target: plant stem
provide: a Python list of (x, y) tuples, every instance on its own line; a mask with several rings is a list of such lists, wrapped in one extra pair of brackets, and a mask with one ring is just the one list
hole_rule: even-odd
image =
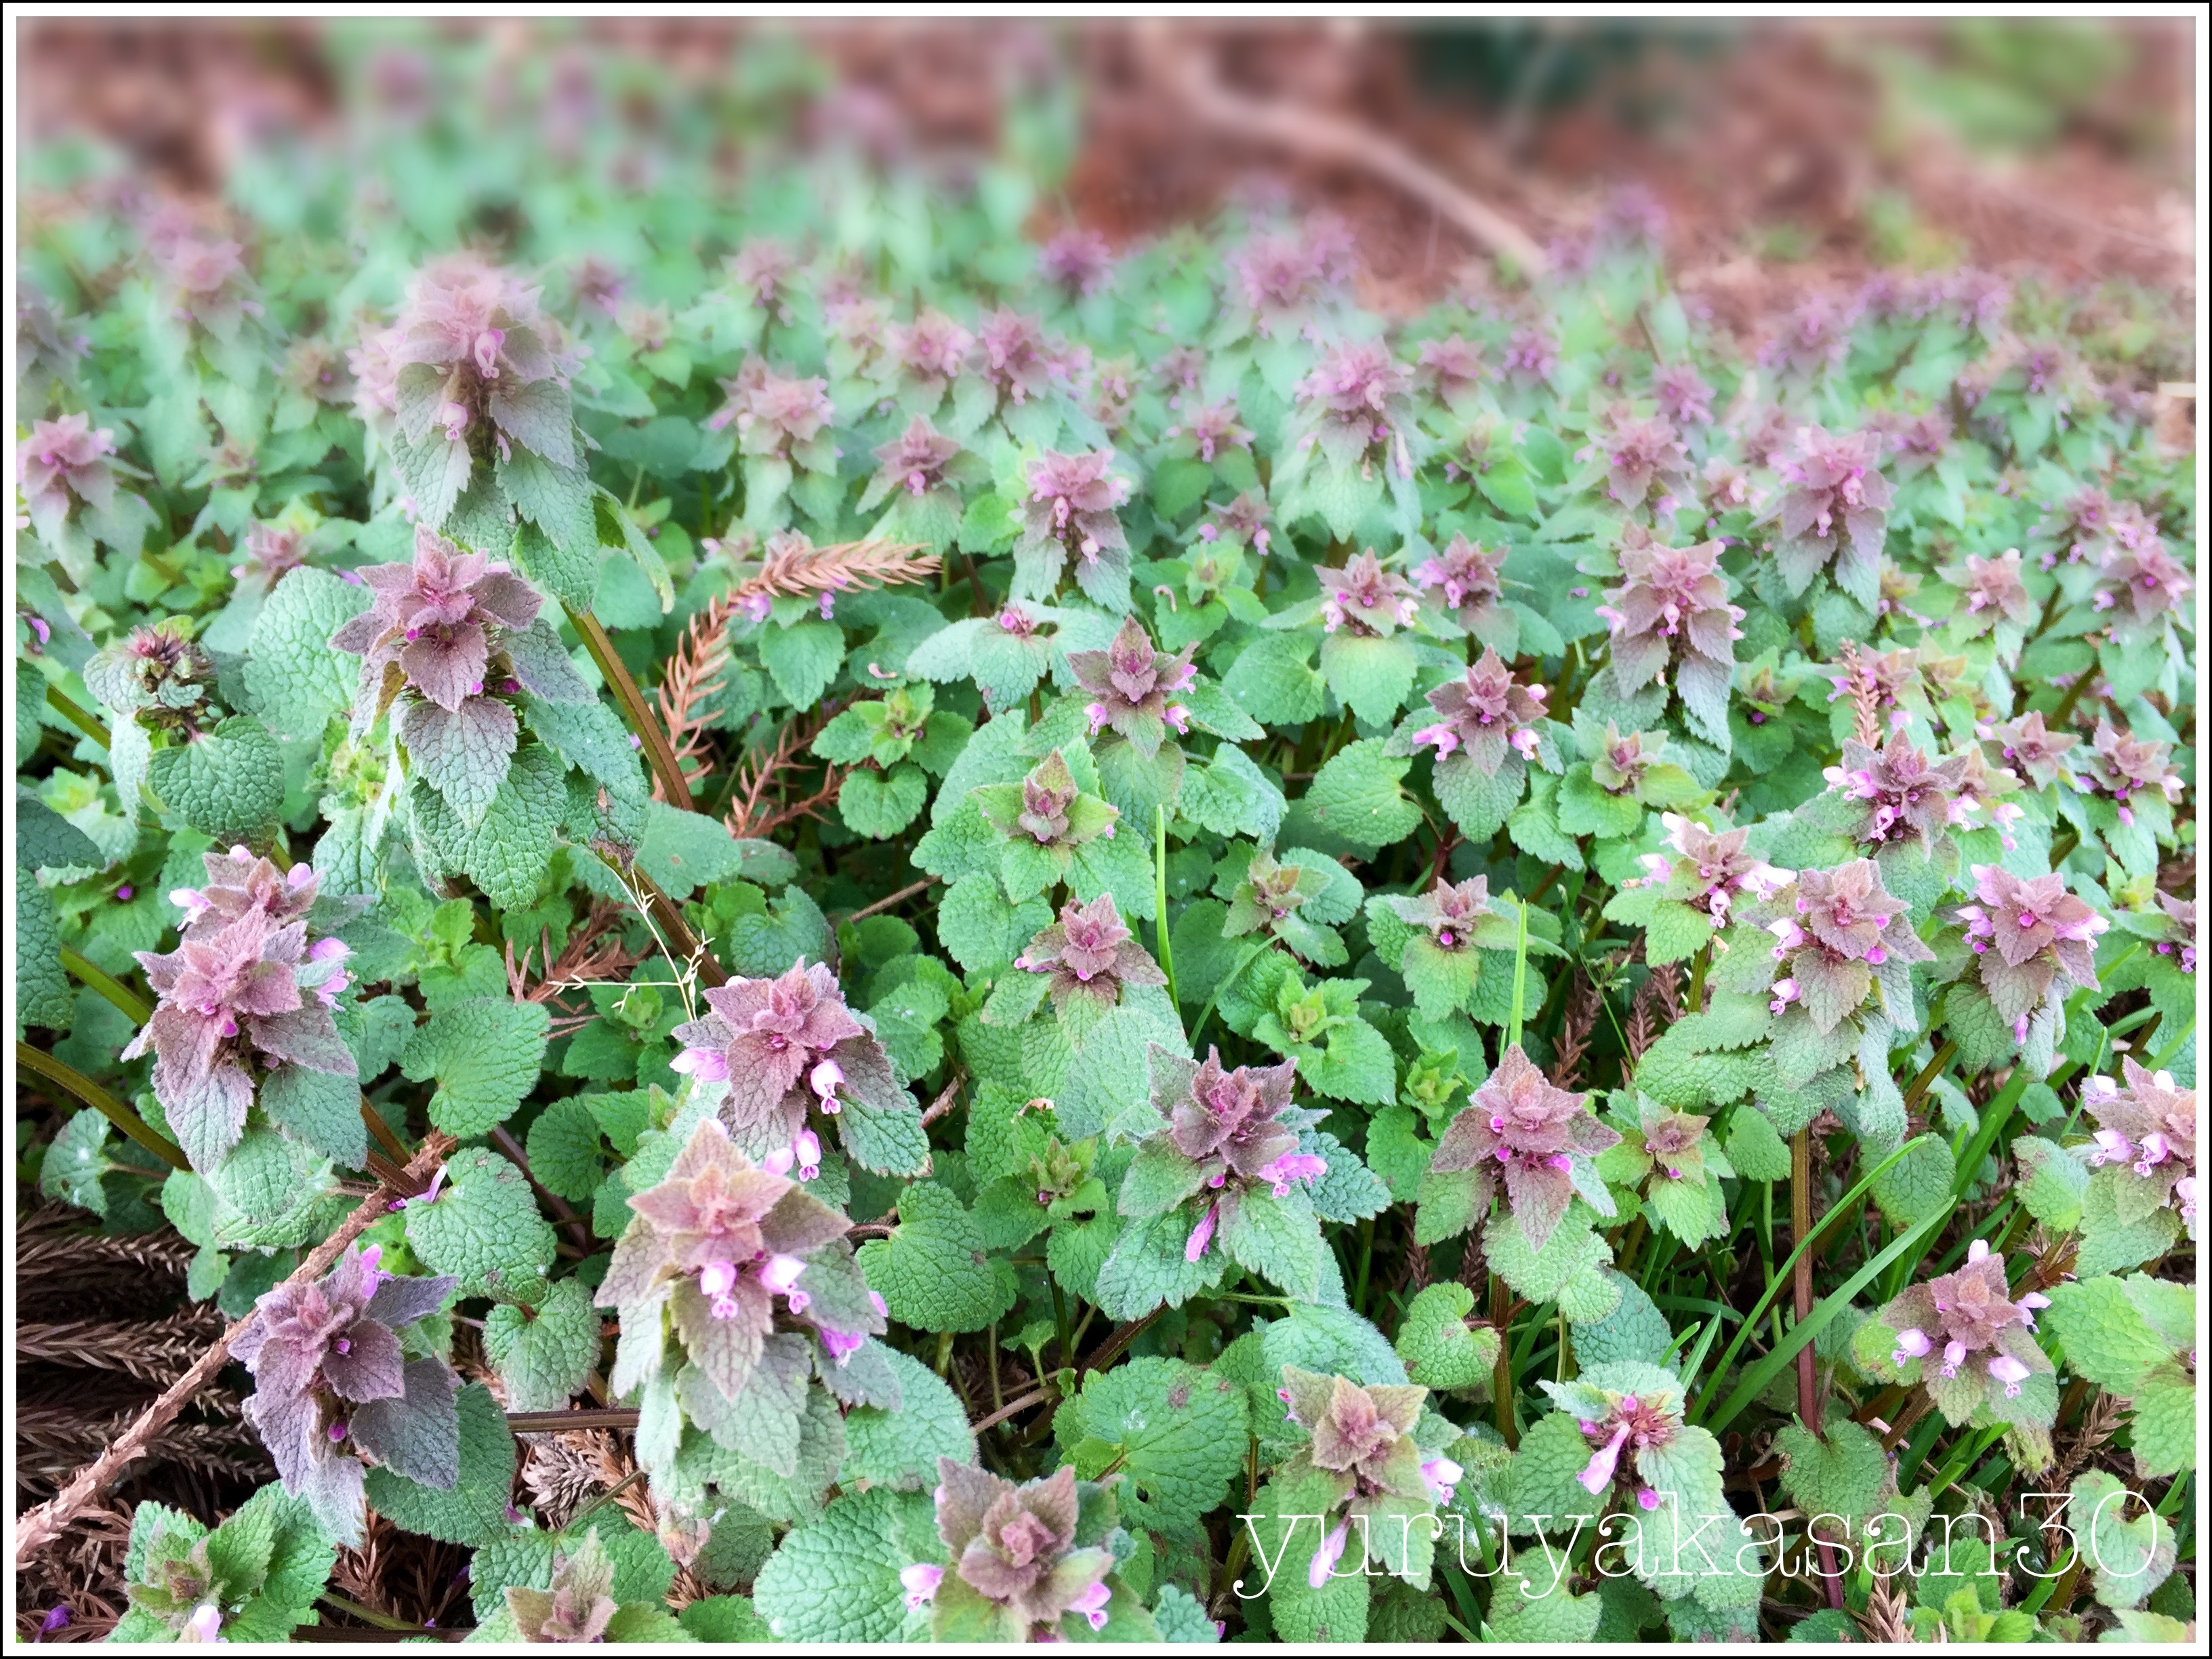
[(1940, 1075), (1956, 1053), (1957, 1046), (1955, 1039), (1947, 1038), (1909, 1086), (1904, 1096), (1904, 1108), (1909, 1113)]
[(667, 800), (683, 811), (695, 811), (693, 798), (665, 732), (650, 712), (633, 677), (622, 661), (602, 624), (588, 609), (564, 605), (564, 611), (621, 707), (627, 721), (641, 743), (647, 759)]
[(50, 707), (102, 748), (112, 747), (110, 730), (94, 716), (50, 684), (44, 694)]
[(1498, 1355), (1493, 1368), (1493, 1392), (1497, 1426), (1509, 1448), (1517, 1449), (1517, 1426), (1512, 1402), (1513, 1378), (1510, 1336), (1510, 1292), (1494, 1272), (1490, 1276), (1490, 1319), (1499, 1337)]
[(135, 1113), (100, 1085), (52, 1056), (18, 1039), (16, 1045), (17, 1064), (63, 1089), (107, 1118), (125, 1136), (173, 1169), (188, 1172), (191, 1165), (181, 1148), (156, 1133)]
[(572, 1527), (616, 1498), (647, 1475), (647, 1471), (640, 1468), (635, 1468), (615, 1486), (595, 1498), (569, 1519)]
[(143, 1026), (153, 1012), (133, 992), (70, 947), (64, 945), (59, 948), (60, 963), (66, 970), (97, 993), (131, 1020), (134, 1025)]
[(1223, 988), (1237, 981), (1260, 955), (1274, 942), (1270, 935), (1265, 936), (1249, 949), (1229, 975), (1218, 983), (1206, 1002), (1197, 1020), (1190, 1029), (1189, 1040), (1194, 1050), (1197, 1039), (1214, 1006)]
[(375, 1629), (390, 1632), (428, 1634), (433, 1633), (422, 1626), (379, 1613), (365, 1605), (325, 1588), (318, 1598), (337, 1610), (362, 1621)]
[(1166, 866), (1167, 856), (1164, 806), (1155, 805), (1155, 866), (1156, 938), (1161, 966), (1167, 978), (1171, 1006), (1180, 1007), (1168, 922)]
[(1505, 1047), (1517, 1048), (1521, 1046), (1525, 1007), (1526, 975), (1528, 933), (1527, 901), (1521, 901), (1516, 906), (1517, 929), (1513, 988), (1509, 1023), (1504, 1041)]

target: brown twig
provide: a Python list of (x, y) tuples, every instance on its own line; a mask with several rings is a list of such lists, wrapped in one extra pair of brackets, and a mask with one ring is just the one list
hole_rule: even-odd
[[(14, 1559), (17, 1568), (56, 1536), (129, 1464), (144, 1454), (155, 1436), (213, 1380), (228, 1359), (231, 1343), (243, 1332), (246, 1320), (234, 1322), (190, 1370), (143, 1412), (108, 1448), (52, 1499), (18, 1518)], [(319, 1278), (363, 1231), (387, 1212), (389, 1195), (382, 1189), (361, 1205), (288, 1277), (287, 1284), (300, 1284)], [(434, 1130), (408, 1166), (408, 1176), (424, 1181), (456, 1143)]]
[(885, 896), (856, 910), (841, 920), (845, 922), (856, 921), (891, 908), (899, 903), (926, 890), (939, 880), (939, 877), (931, 875), (902, 888)]
[(835, 702), (823, 705), (805, 717), (787, 723), (778, 732), (775, 743), (755, 760), (740, 763), (733, 774), (731, 803), (724, 819), (731, 835), (742, 838), (768, 838), (777, 830), (801, 817), (818, 816), (835, 798), (844, 777), (844, 769), (833, 765), (825, 767), (823, 782), (811, 793), (797, 802), (769, 799), (769, 791), (837, 709)]
[(1041, 1404), (1046, 1403), (1055, 1397), (1056, 1390), (1048, 1384), (1039, 1388), (993, 1413), (974, 1425), (974, 1432), (978, 1435), (1020, 1413)]
[(964, 1070), (957, 1069), (943, 1090), (922, 1115), (921, 1121), (925, 1127), (933, 1123), (950, 1113), (957, 1103), (959, 1092), (968, 1079)]
[(1568, 991), (1559, 1034), (1553, 1043), (1555, 1058), (1551, 1076), (1555, 1086), (1565, 1088), (1579, 1079), (1582, 1064), (1589, 1047), (1598, 1010), (1599, 996), (1593, 983), (1577, 969)]
[(1510, 259), (1529, 276), (1548, 270), (1549, 259), (1533, 238), (1501, 212), (1460, 187), (1386, 136), (1316, 107), (1249, 98), (1219, 83), (1208, 55), (1171, 41), (1161, 23), (1139, 24), (1138, 40), (1155, 74), (1172, 86), (1183, 103), (1204, 124), (1232, 138), (1267, 143), (1310, 161), (1354, 169), (1379, 178), (1429, 208), (1486, 252)]

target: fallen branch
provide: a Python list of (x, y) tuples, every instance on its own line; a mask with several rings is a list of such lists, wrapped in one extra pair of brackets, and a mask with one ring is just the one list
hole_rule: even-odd
[[(148, 1407), (101, 1455), (76, 1475), (52, 1499), (19, 1516), (14, 1559), (19, 1571), (41, 1548), (58, 1536), (126, 1466), (145, 1454), (153, 1440), (216, 1376), (228, 1358), (230, 1345), (242, 1332), (247, 1320), (234, 1321), (195, 1364)], [(381, 1188), (361, 1205), (284, 1282), (296, 1285), (320, 1278), (362, 1231), (388, 1212), (390, 1193)], [(405, 1173), (411, 1181), (424, 1182), (456, 1143), (434, 1130), (408, 1166)]]
[(1457, 185), (1389, 137), (1322, 110), (1251, 98), (1223, 86), (1215, 77), (1208, 55), (1170, 42), (1161, 23), (1140, 24), (1138, 40), (1155, 72), (1173, 87), (1184, 103), (1204, 124), (1231, 137), (1261, 140), (1310, 161), (1354, 168), (1380, 178), (1427, 206), (1491, 255), (1510, 260), (1529, 276), (1547, 271), (1549, 258), (1531, 236), (1503, 214)]

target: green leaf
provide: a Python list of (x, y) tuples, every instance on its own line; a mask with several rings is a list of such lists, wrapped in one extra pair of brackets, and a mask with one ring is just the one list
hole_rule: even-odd
[(1326, 635), (1321, 647), (1320, 668), (1332, 692), (1363, 721), (1372, 726), (1385, 723), (1401, 708), (1411, 691), (1419, 659), (1411, 640), (1398, 636), (1378, 637), (1339, 633)]
[(1383, 739), (1362, 739), (1346, 745), (1321, 768), (1303, 797), (1291, 804), (1284, 828), (1285, 839), (1328, 853), (1352, 849), (1371, 855), (1381, 848), (1406, 838), (1420, 821), (1420, 810), (1401, 787), (1412, 761), (1388, 755)]
[(1117, 1320), (1137, 1320), (1163, 1304), (1176, 1306), (1218, 1283), (1228, 1262), (1222, 1249), (1209, 1249), (1194, 1263), (1183, 1254), (1195, 1219), (1181, 1211), (1158, 1217), (1132, 1220), (1121, 1229), (1105, 1262), (1098, 1269), (1094, 1300), (1103, 1313)]
[(448, 1133), (463, 1138), (483, 1133), (509, 1117), (535, 1085), (547, 1047), (550, 1016), (543, 1004), (483, 998), (452, 1004), (438, 1010), (411, 1036), (401, 1057), (402, 1073), (413, 1082), (435, 1079), (439, 1086), (428, 1108), (432, 1121)]
[(1230, 1483), (1244, 1468), (1249, 1418), (1244, 1392), (1225, 1376), (1169, 1358), (1138, 1358), (1107, 1371), (1088, 1373), (1081, 1396), (1061, 1408), (1054, 1432), (1073, 1452), (1080, 1478), (1096, 1478), (1111, 1465), (1124, 1474), (1120, 1497), (1128, 1525), (1192, 1537), (1200, 1521), (1228, 1497)]
[(2051, 1304), (2045, 1316), (2051, 1334), (2064, 1352), (2068, 1368), (2075, 1374), (2121, 1395), (2133, 1394), (2146, 1372), (2171, 1358), (2175, 1348), (2152, 1328), (2119, 1279), (2108, 1276), (2055, 1285), (2049, 1291)]
[(1894, 1227), (1908, 1227), (1952, 1205), (1957, 1174), (1955, 1161), (1948, 1146), (1935, 1137), (1924, 1137), (1915, 1143), (1876, 1178), (1870, 1191), (1873, 1201)]
[(2094, 1592), (2098, 1601), (2112, 1608), (2136, 1607), (2172, 1573), (2177, 1559), (2173, 1529), (2163, 1518), (2151, 1510), (2146, 1499), (2105, 1470), (2094, 1469), (2074, 1480), (2067, 1518), (2085, 1559), (2094, 1569)]
[(530, 1298), (540, 1295), (544, 1272), (555, 1258), (556, 1243), (551, 1228), (540, 1216), (525, 1176), (512, 1164), (491, 1150), (481, 1147), (458, 1151), (446, 1165), (447, 1182), (434, 1201), (410, 1201), (404, 1224), (410, 1249), (434, 1273), (458, 1277), (463, 1296), (506, 1294)]
[[(583, 1098), (572, 1097), (550, 1103), (531, 1125), (526, 1141), (526, 1153), (532, 1172), (550, 1193), (574, 1204), (588, 1200), (604, 1176), (599, 1122)], [(600, 1022), (586, 1031), (611, 1029), (607, 1022)]]
[(465, 1385), (454, 1399), (459, 1421), (459, 1477), (449, 1491), (428, 1487), (383, 1468), (370, 1468), (367, 1478), (367, 1497), (375, 1510), (404, 1529), (472, 1547), (489, 1543), (508, 1531), (507, 1510), (515, 1474), (515, 1443), (501, 1407), (481, 1384)]
[(356, 659), (331, 649), (330, 640), (341, 626), (370, 605), (370, 593), (321, 569), (304, 566), (288, 572), (261, 605), (250, 633), (244, 677), (246, 688), (261, 715), (276, 732), (292, 738), (319, 735), (331, 715), (352, 705), (359, 674)]
[(600, 1319), (591, 1305), (589, 1293), (580, 1281), (567, 1278), (550, 1285), (543, 1302), (534, 1307), (508, 1304), (495, 1304), (485, 1316), (483, 1335), (486, 1353), (503, 1383), (510, 1411), (559, 1410), (580, 1390), (599, 1360)]
[(879, 841), (902, 832), (920, 815), (927, 796), (927, 781), (920, 766), (905, 762), (884, 773), (860, 770), (848, 773), (840, 787), (837, 804), (847, 827), (858, 835)]
[(273, 1124), (347, 1169), (363, 1169), (367, 1158), (367, 1130), (361, 1114), (361, 1079), (286, 1063), (270, 1073), (262, 1084), (258, 1103)]
[(17, 867), (15, 908), (18, 930), (15, 943), (15, 982), (18, 1020), (22, 1025), (36, 1025), (66, 1032), (75, 1021), (76, 996), (60, 960), (61, 939), (59, 920), (52, 894), (35, 882), (27, 867)]
[(1030, 899), (1018, 906), (1007, 903), (994, 875), (971, 874), (955, 881), (939, 901), (936, 919), (939, 939), (945, 951), (965, 971), (979, 975), (995, 973), (1010, 963), (1035, 933), (1051, 923), (1051, 908), (1042, 899)]
[(1314, 648), (1314, 638), (1307, 633), (1262, 633), (1240, 653), (1222, 679), (1222, 690), (1252, 718), (1267, 725), (1301, 726), (1321, 716), (1325, 703), (1325, 681), (1308, 663)]
[(755, 1605), (778, 1640), (794, 1643), (886, 1642), (897, 1638), (908, 1618), (899, 1573), (915, 1559), (900, 1540), (898, 1499), (891, 1491), (879, 1487), (839, 1498), (812, 1523), (793, 1529), (763, 1568), (752, 1590)]
[(282, 753), (264, 726), (257, 720), (240, 716), (226, 720), (193, 741), (153, 753), (147, 780), (156, 795), (181, 822), (226, 844), (252, 841), (273, 823), (284, 799), (284, 770)]
[(784, 702), (795, 708), (809, 708), (819, 701), (839, 671), (845, 656), (844, 635), (836, 623), (817, 619), (799, 622), (786, 627), (768, 627), (759, 635), (757, 647), (762, 665), (767, 669)]
[(1462, 1284), (1448, 1281), (1424, 1287), (1408, 1304), (1400, 1323), (1395, 1346), (1405, 1363), (1408, 1380), (1436, 1390), (1477, 1388), (1489, 1382), (1501, 1345), (1497, 1331), (1487, 1326), (1472, 1329), (1466, 1322), (1475, 1304), (1473, 1292)]
[[(1827, 1419), (1825, 1439), (1817, 1437), (1797, 1423), (1784, 1425), (1777, 1431), (1776, 1448), (1787, 1460), (1781, 1479), (1783, 1489), (1807, 1516), (1835, 1516), (1857, 1523), (1875, 1513), (1888, 1479), (1887, 1461), (1879, 1439), (1849, 1418), (1838, 1415)], [(1832, 1522), (1820, 1529), (1823, 1536), (1839, 1538), (1844, 1532)]]
[(1012, 1269), (989, 1255), (981, 1227), (955, 1194), (935, 1182), (916, 1182), (900, 1196), (897, 1223), (886, 1240), (872, 1240), (861, 1247), (858, 1258), (871, 1286), (884, 1297), (892, 1318), (920, 1330), (960, 1333), (983, 1328), (1012, 1307), (1016, 1288)]
[(1738, 1175), (1745, 1179), (1770, 1182), (1788, 1180), (1790, 1171), (1790, 1151), (1769, 1118), (1754, 1108), (1740, 1105), (1731, 1116), (1725, 1144), (1726, 1155)]
[(890, 1486), (905, 1491), (928, 1490), (938, 1483), (938, 1461), (941, 1456), (965, 1465), (975, 1462), (975, 1437), (960, 1401), (945, 1381), (918, 1360), (896, 1349), (885, 1348), (885, 1354), (898, 1384), (900, 1401), (896, 1409), (860, 1405), (848, 1412), (844, 1420), (848, 1448), (840, 1480), (863, 1479), (876, 1486)]

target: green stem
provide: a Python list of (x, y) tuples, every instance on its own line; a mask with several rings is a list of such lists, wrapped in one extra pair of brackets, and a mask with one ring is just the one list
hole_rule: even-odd
[(386, 1632), (432, 1634), (422, 1626), (380, 1613), (352, 1599), (325, 1589), (318, 1598), (335, 1609), (360, 1620), (372, 1628)]
[(44, 694), (48, 705), (87, 736), (103, 748), (111, 748), (112, 739), (108, 728), (94, 716), (50, 684)]
[(174, 1169), (189, 1172), (190, 1162), (179, 1146), (153, 1131), (137, 1115), (99, 1085), (56, 1058), (19, 1040), (16, 1044), (17, 1064), (64, 1090), (107, 1118), (123, 1134)]
[(1272, 935), (1263, 938), (1249, 949), (1231, 973), (1216, 986), (1206, 1002), (1197, 1020), (1190, 1029), (1190, 1040), (1194, 1053), (1197, 1040), (1224, 988), (1235, 982), (1259, 956), (1273, 944)]
[(1909, 1113), (1948, 1066), (1958, 1049), (1955, 1039), (1947, 1038), (1905, 1091), (1903, 1097), (1905, 1109)]
[(604, 627), (589, 610), (564, 605), (564, 611), (623, 710), (626, 720), (639, 739), (667, 801), (684, 811), (695, 811), (693, 798), (665, 732), (647, 708), (637, 684), (620, 659)]
[(1155, 805), (1155, 865), (1156, 940), (1162, 969), (1167, 977), (1171, 1006), (1180, 1007), (1168, 920), (1166, 864), (1167, 857), (1164, 805)]
[(103, 997), (137, 1026), (143, 1026), (153, 1012), (127, 988), (70, 947), (63, 945), (59, 951), (60, 963), (66, 970)]
[(1525, 1007), (1527, 955), (1528, 937), (1527, 902), (1523, 901), (1516, 903), (1517, 929), (1513, 988), (1509, 1023), (1504, 1040), (1506, 1048), (1518, 1048), (1521, 1045)]

